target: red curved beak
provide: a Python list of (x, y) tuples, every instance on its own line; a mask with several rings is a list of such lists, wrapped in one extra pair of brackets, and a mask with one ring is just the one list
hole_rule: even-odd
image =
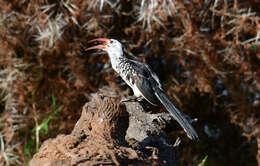
[(86, 51), (94, 49), (105, 49), (106, 47), (107, 42), (108, 44), (109, 39), (105, 38), (99, 38), (91, 40), (87, 43), (100, 42), (104, 43), (101, 45), (93, 46), (89, 48), (86, 49)]

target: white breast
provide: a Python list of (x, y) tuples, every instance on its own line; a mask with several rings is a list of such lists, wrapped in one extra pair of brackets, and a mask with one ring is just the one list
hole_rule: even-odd
[(142, 93), (140, 91), (137, 87), (134, 87), (133, 89), (132, 87), (134, 94), (137, 98), (142, 97)]

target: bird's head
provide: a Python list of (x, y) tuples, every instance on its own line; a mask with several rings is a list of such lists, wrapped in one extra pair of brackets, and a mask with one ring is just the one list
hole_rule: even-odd
[(105, 51), (109, 54), (110, 58), (123, 56), (123, 48), (122, 44), (118, 41), (114, 39), (98, 38), (99, 39), (94, 39), (89, 41), (89, 43), (97, 42), (101, 42), (102, 44), (91, 47), (86, 49), (86, 51), (94, 49), (100, 49)]

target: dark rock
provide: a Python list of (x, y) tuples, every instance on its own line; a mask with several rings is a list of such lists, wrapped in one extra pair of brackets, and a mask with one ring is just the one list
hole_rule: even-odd
[[(113, 98), (103, 96), (105, 95), (94, 94), (91, 101), (83, 106), (82, 114), (70, 135), (59, 135), (54, 139), (46, 140), (42, 145), (38, 153), (34, 155), (34, 156), (30, 163), (31, 166), (59, 166), (61, 165), (66, 166), (75, 165), (79, 166), (88, 165), (158, 165), (176, 165), (177, 161), (175, 147), (168, 144), (166, 136), (162, 129), (164, 129), (166, 125), (171, 119), (169, 115), (164, 113), (158, 114), (150, 114), (145, 112), (140, 104), (135, 102), (119, 103)], [(136, 142), (135, 146), (132, 142)]]

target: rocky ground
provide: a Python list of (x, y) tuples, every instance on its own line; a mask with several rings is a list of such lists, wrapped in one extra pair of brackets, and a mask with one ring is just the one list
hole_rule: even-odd
[(42, 145), (39, 151), (30, 162), (30, 166), (36, 166), (40, 165), (45, 166), (52, 166), (91, 165), (170, 165), (172, 166), (177, 165), (177, 153), (176, 149), (178, 144), (174, 146), (169, 145), (165, 132), (161, 129), (165, 129), (166, 125), (170, 123), (171, 119), (170, 115), (166, 114), (152, 114), (146, 113), (142, 106), (138, 103), (135, 102), (121, 103), (112, 98), (108, 97), (103, 94), (94, 94), (90, 102), (86, 103), (83, 107), (81, 116), (71, 133), (67, 135), (62, 134), (53, 139), (46, 140)]

